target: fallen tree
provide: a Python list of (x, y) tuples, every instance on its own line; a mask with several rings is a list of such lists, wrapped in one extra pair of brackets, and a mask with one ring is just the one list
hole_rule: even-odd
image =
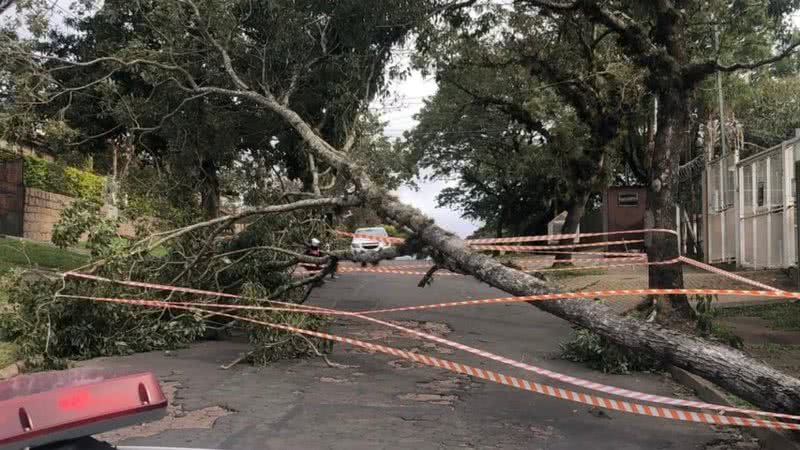
[[(321, 137), (317, 130), (289, 105), (289, 99), (297, 84), (290, 82), (290, 89), (278, 94), (270, 89), (269, 78), (257, 73), (236, 69), (248, 65), (241, 60), (235, 64), (224, 43), (216, 37), (229, 34), (216, 28), (228, 26), (224, 20), (225, 10), (208, 14), (191, 1), (185, 0), (180, 3), (187, 5), (193, 16), (189, 22), (180, 17), (172, 19), (190, 30), (194, 45), (201, 41), (209, 53), (215, 52), (227, 79), (197, 81), (187, 69), (164, 53), (144, 54), (133, 59), (125, 55), (110, 56), (79, 62), (42, 55), (28, 55), (33, 58), (44, 58), (59, 65), (59, 70), (100, 64), (118, 68), (143, 67), (151, 76), (163, 78), (164, 83), (173, 83), (192, 97), (203, 94), (227, 97), (232, 103), (251, 102), (273, 113), (293, 129), (305, 144), (305, 149), (316, 158), (317, 163), (324, 163), (352, 183), (353, 193), (365, 207), (373, 208), (392, 222), (406, 227), (435, 252), (449, 266), (514, 295), (528, 295), (555, 292), (544, 280), (506, 266), (489, 257), (470, 250), (461, 239), (439, 227), (420, 211), (401, 202), (380, 185), (373, 181), (367, 169), (347, 153), (347, 145), (338, 148)], [(707, 378), (740, 397), (768, 410), (793, 413), (800, 412), (800, 381), (748, 356), (742, 352), (656, 325), (620, 316), (598, 302), (575, 300), (560, 300), (533, 303), (536, 307), (577, 325), (587, 328), (611, 341), (637, 351), (647, 352), (662, 360)], [(213, 26), (207, 18), (215, 15)]]
[[(743, 352), (660, 326), (619, 315), (597, 302), (576, 300), (559, 300), (531, 303), (536, 307), (591, 330), (610, 340), (633, 350), (649, 352), (662, 360), (707, 378), (740, 397), (768, 410), (793, 413), (800, 412), (800, 381), (748, 356)], [(404, 204), (373, 181), (363, 167), (320, 138), (302, 117), (268, 93), (263, 94), (253, 90), (240, 78), (230, 63), (230, 57), (222, 46), (211, 37), (212, 44), (218, 49), (234, 88), (202, 87), (189, 88), (191, 92), (209, 92), (251, 100), (273, 111), (293, 127), (317, 158), (348, 174), (358, 189), (356, 195), (361, 197), (366, 205), (376, 208), (383, 216), (410, 229), (424, 242), (446, 258), (460, 270), (513, 295), (532, 295), (558, 291), (539, 278), (505, 266), (490, 257), (472, 251), (461, 239), (439, 227), (419, 210)]]

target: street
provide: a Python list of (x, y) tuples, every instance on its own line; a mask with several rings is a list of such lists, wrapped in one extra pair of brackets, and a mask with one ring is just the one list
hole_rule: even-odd
[[(135, 367), (154, 371), (174, 394), (173, 409), (165, 421), (109, 434), (106, 438), (131, 445), (184, 446), (231, 449), (333, 448), (337, 449), (422, 448), (646, 449), (695, 449), (732, 437), (709, 426), (605, 411), (581, 404), (555, 399), (411, 363), (382, 354), (373, 354), (337, 343), (329, 359), (340, 366), (331, 368), (320, 358), (278, 362), (262, 368), (239, 364), (226, 371), (220, 368), (248, 349), (245, 343), (220, 341), (200, 343), (186, 349), (88, 361), (86, 365)], [(452, 340), (543, 367), (603, 383), (656, 394), (687, 397), (687, 391), (662, 374), (610, 376), (558, 358), (560, 344), (571, 335), (569, 324), (524, 303), (396, 313), (381, 316)], [(314, 292), (308, 304), (352, 311), (446, 301), (506, 296), (502, 293), (467, 277), (437, 277), (429, 288), (417, 288), (418, 277), (390, 274), (346, 273)], [(425, 343), (376, 326), (338, 319), (331, 333), (407, 349), (558, 386), (569, 387), (544, 378), (436, 344)]]

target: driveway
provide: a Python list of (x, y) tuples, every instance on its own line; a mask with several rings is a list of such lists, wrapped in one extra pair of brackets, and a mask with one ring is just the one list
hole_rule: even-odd
[[(219, 369), (249, 347), (241, 342), (203, 342), (183, 350), (92, 360), (88, 365), (137, 367), (152, 370), (159, 375), (174, 398), (170, 416), (164, 422), (128, 429), (106, 437), (132, 445), (186, 446), (229, 449), (358, 449), (487, 448), (560, 449), (699, 449), (715, 441), (722, 448), (731, 448), (723, 441), (736, 435), (701, 424), (690, 424), (597, 410), (581, 404), (546, 397), (428, 367), (414, 365), (383, 354), (373, 354), (338, 343), (329, 358), (341, 367), (330, 367), (319, 358), (279, 362), (262, 368), (239, 364), (228, 370)], [(608, 376), (559, 359), (559, 345), (572, 334), (569, 324), (523, 303), (387, 314), (386, 318), (398, 320), (469, 345), (579, 377), (656, 394), (688, 396), (685, 390), (663, 375)], [(502, 296), (500, 292), (467, 277), (439, 277), (427, 289), (416, 288), (417, 277), (390, 274), (348, 273), (318, 289), (308, 303), (326, 307), (356, 310)], [(438, 345), (427, 344), (371, 325), (339, 319), (332, 332), (409, 349), (554, 385), (559, 383)]]

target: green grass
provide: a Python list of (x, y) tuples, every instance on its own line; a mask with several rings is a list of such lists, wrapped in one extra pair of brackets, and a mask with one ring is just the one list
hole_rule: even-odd
[(737, 317), (742, 316), (757, 317), (770, 322), (772, 328), (784, 330), (800, 330), (800, 303), (794, 302), (790, 303), (778, 303), (737, 307), (719, 308), (719, 317)]
[(14, 344), (6, 342), (0, 342), (0, 369), (4, 368), (17, 361), (16, 351), (16, 347)]
[(547, 276), (552, 278), (559, 279), (587, 276), (592, 276), (603, 275), (607, 273), (607, 271), (602, 269), (575, 269), (573, 270), (563, 270), (548, 272), (544, 272)]
[(67, 270), (76, 268), (88, 262), (88, 256), (68, 250), (63, 250), (48, 244), (5, 238), (0, 238), (0, 275), (14, 268), (25, 268), (34, 267), (61, 270)]

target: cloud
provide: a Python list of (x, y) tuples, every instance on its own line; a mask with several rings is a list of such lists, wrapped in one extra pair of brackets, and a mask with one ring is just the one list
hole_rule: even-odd
[[(435, 94), (438, 88), (436, 82), (432, 79), (423, 77), (421, 72), (414, 70), (403, 80), (395, 81), (389, 88), (391, 93), (390, 100), (372, 104), (372, 110), (379, 112), (383, 120), (387, 122), (385, 129), (385, 134), (390, 137), (402, 137), (403, 132), (410, 130), (419, 123), (412, 117), (423, 107), (424, 99)], [(417, 208), (436, 221), (439, 226), (462, 237), (469, 235), (480, 226), (462, 218), (461, 213), (454, 209), (438, 207), (435, 198), (450, 182), (439, 180), (428, 181), (418, 180), (418, 191), (408, 187), (401, 187), (397, 192), (400, 200)]]

